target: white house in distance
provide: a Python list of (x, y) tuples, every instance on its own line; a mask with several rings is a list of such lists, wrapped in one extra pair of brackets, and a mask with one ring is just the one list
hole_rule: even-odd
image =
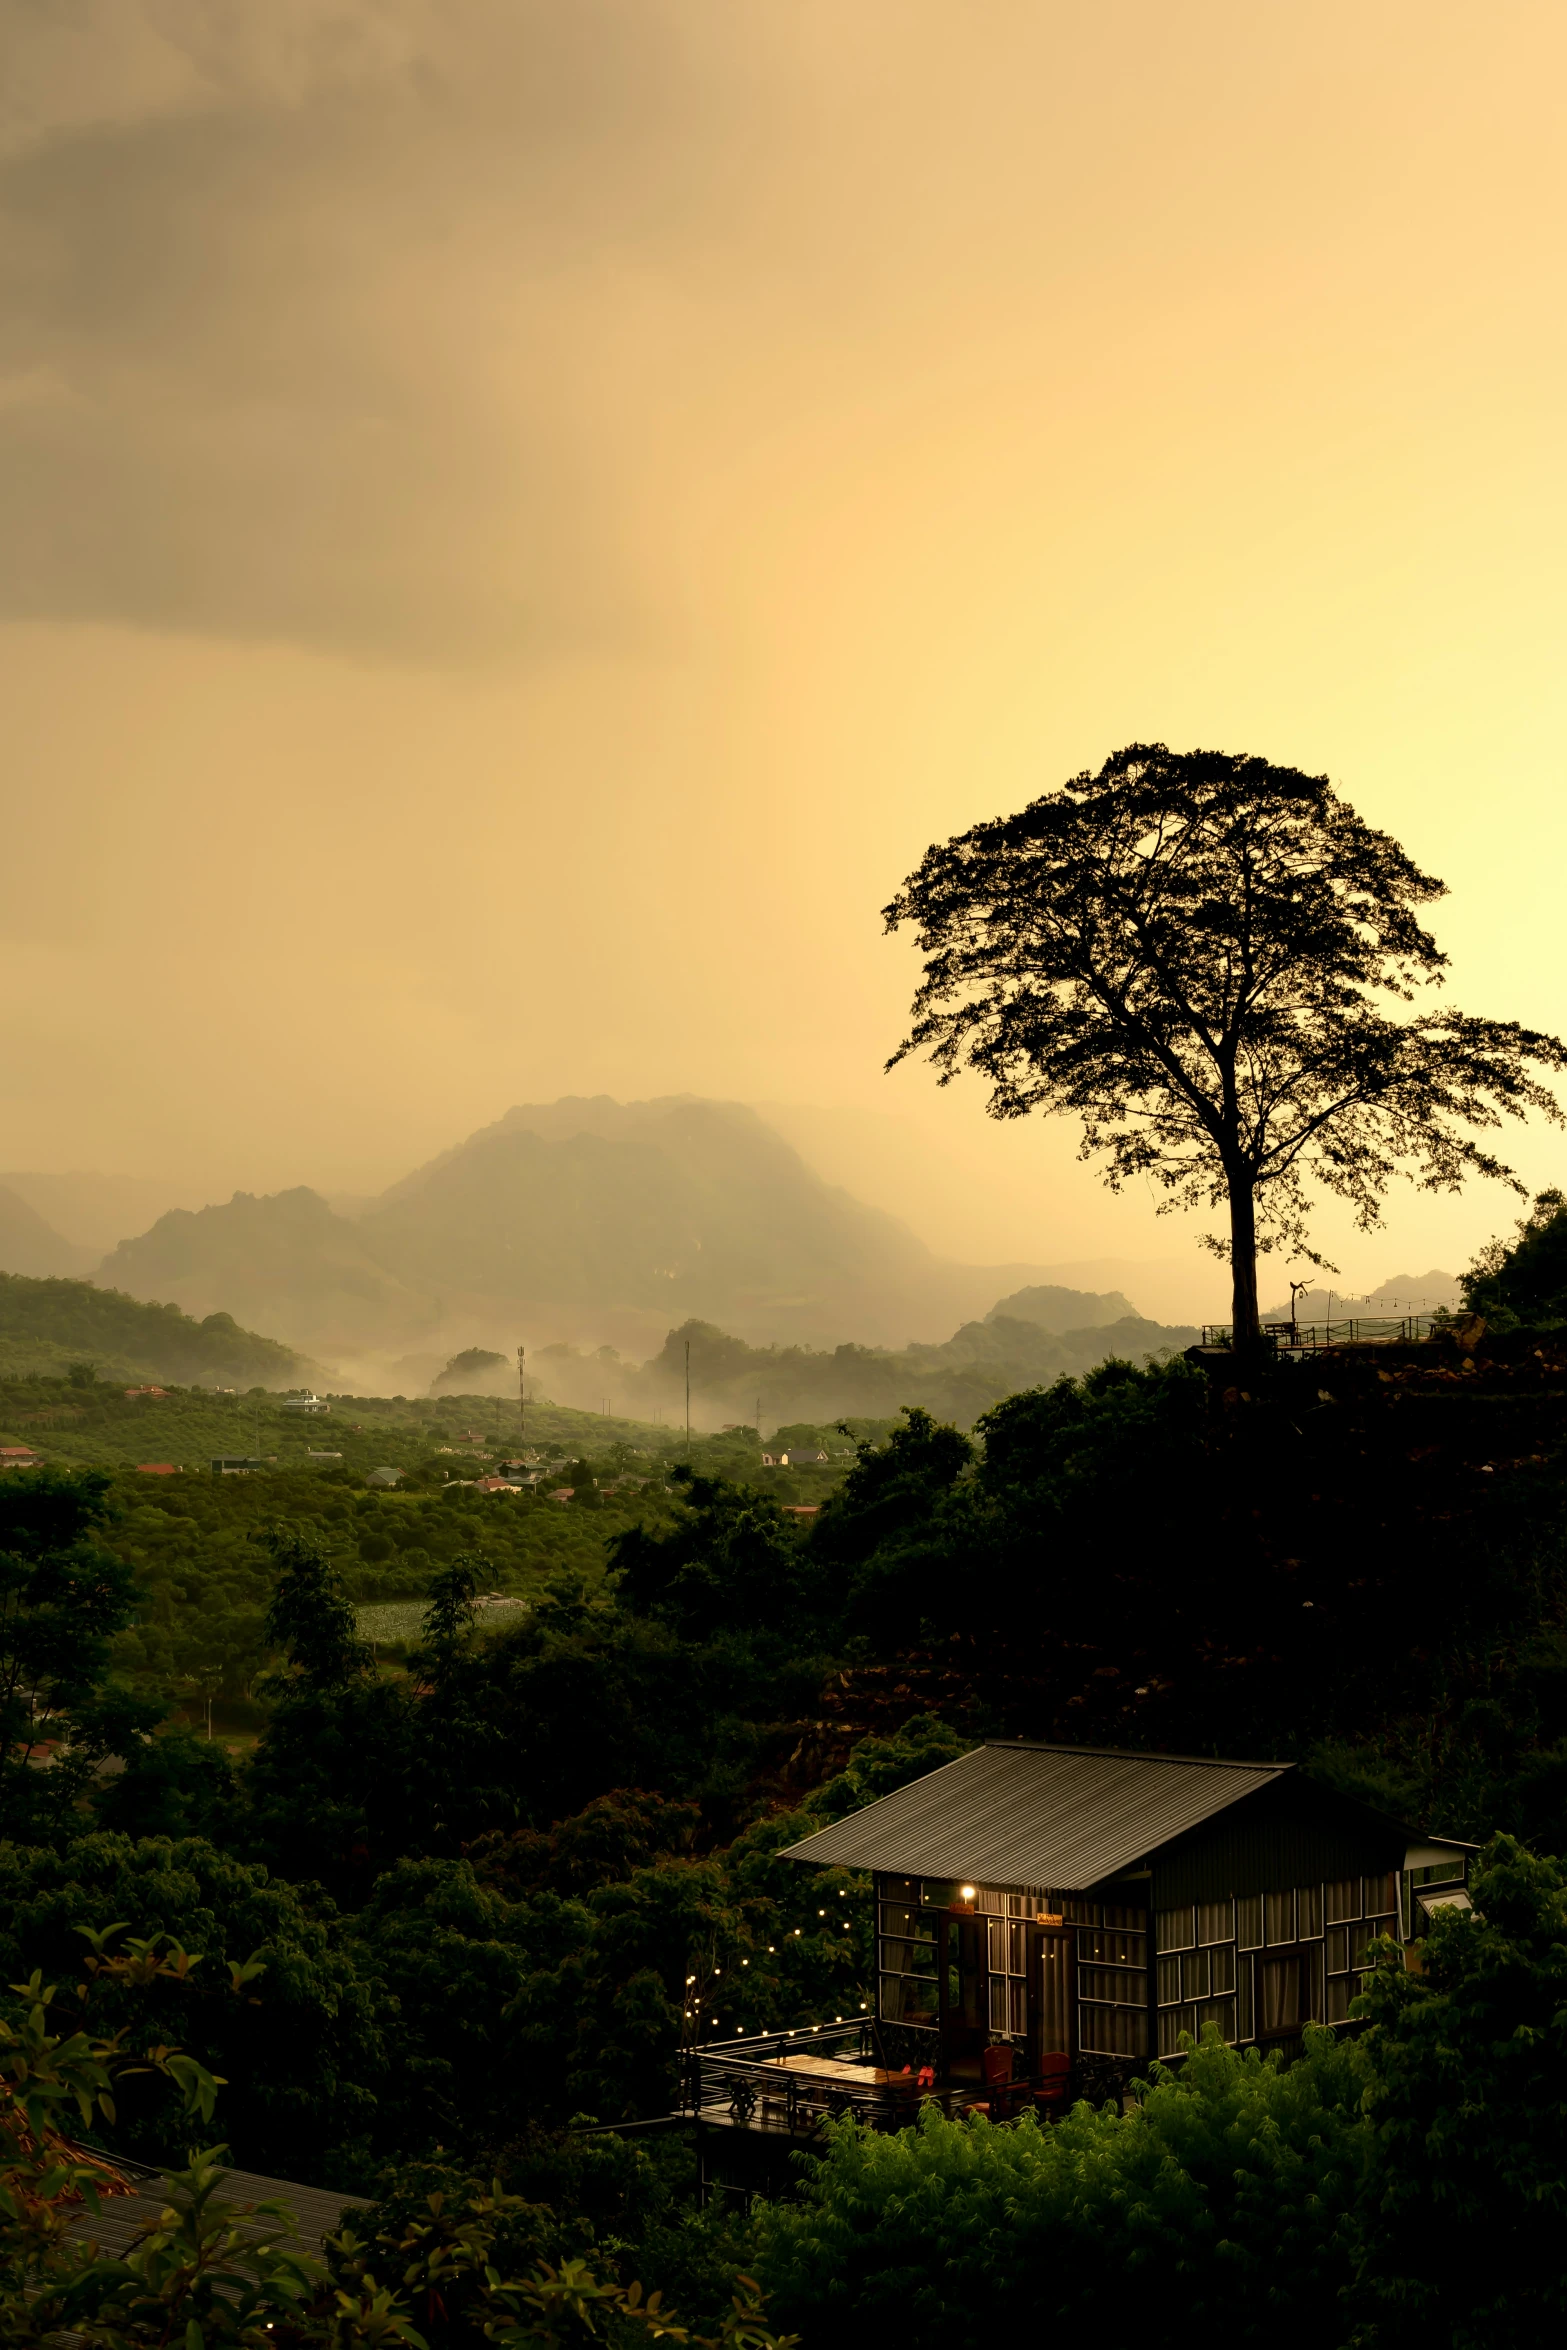
[(319, 1398), (311, 1390), (291, 1391), (281, 1399), (279, 1409), (306, 1414), (328, 1414), (332, 1408), (329, 1402)]

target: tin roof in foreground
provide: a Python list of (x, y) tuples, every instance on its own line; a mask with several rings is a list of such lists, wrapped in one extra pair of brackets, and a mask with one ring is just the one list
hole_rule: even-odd
[(962, 1878), (993, 1885), (1081, 1891), (1135, 1867), (1159, 1847), (1289, 1772), (1287, 1765), (1012, 1743), (984, 1745), (786, 1850), (785, 1858), (932, 1878)]

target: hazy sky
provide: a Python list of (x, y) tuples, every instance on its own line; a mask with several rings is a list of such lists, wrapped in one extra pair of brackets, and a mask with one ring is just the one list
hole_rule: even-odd
[[(6, 1164), (190, 1172), (203, 1185), (375, 1187), (521, 1098), (692, 1091), (918, 1119), (949, 1156), (941, 1236), (970, 1254), (1139, 1257), (1189, 1243), (1073, 1166), (1071, 1137), (988, 1128), (975, 1091), (878, 1071), (899, 1034), (913, 963), (876, 914), (927, 842), (1027, 798), (1131, 738), (1220, 746), (1324, 771), (1454, 888), (1437, 921), (1464, 1007), (1564, 1029), (1564, 214), (1567, 15), (1547, 5), (946, 0), (0, 0), (0, 682), (7, 758), (0, 850)], [(1512, 1211), (1488, 1190), (1457, 1205), (1397, 1203), (1386, 1238), (1345, 1244), (1352, 1272), (1456, 1262)], [(1545, 1137), (1525, 1143), (1530, 1176), (1558, 1174), (1567, 1153)]]

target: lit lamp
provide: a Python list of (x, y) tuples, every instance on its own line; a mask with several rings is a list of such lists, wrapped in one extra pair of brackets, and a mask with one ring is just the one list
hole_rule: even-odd
[(971, 1885), (965, 1885), (960, 1888), (960, 1897), (963, 1901), (971, 1903), (976, 1897), (976, 1888)]

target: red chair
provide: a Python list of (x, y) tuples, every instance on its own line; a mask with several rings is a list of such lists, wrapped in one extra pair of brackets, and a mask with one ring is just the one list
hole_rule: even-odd
[(980, 2063), (981, 2077), (989, 2094), (985, 2108), (992, 2120), (1010, 2119), (1018, 2110), (1027, 2092), (1026, 2084), (1015, 2079), (1016, 2058), (1014, 2049), (1007, 2043), (990, 2046), (982, 2052)]
[(1043, 2118), (1052, 2118), (1064, 2110), (1071, 2100), (1071, 2059), (1067, 2054), (1048, 2054), (1041, 2058), (1034, 2088), (1034, 2101)]

